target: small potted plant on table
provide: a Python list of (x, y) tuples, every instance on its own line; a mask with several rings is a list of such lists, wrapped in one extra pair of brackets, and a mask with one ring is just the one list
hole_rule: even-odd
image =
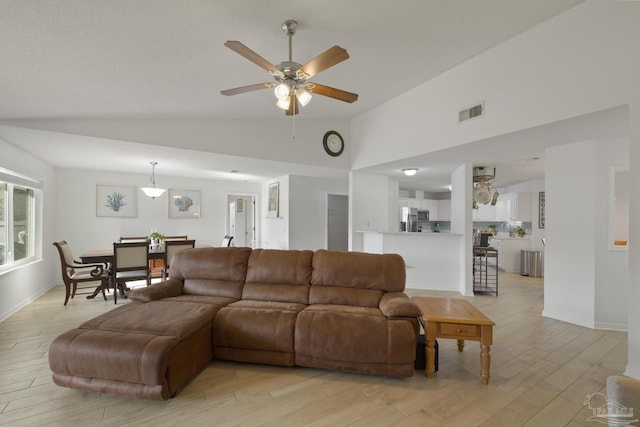
[(161, 245), (161, 244), (164, 240), (164, 235), (163, 235), (155, 230), (154, 230), (150, 233), (149, 238), (151, 241), (151, 248), (152, 250), (156, 249), (160, 249)]

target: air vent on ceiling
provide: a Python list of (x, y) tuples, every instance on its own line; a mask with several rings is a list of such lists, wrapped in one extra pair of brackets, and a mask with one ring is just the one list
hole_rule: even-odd
[(459, 122), (482, 116), (484, 112), (484, 103), (479, 104), (463, 110), (459, 112)]

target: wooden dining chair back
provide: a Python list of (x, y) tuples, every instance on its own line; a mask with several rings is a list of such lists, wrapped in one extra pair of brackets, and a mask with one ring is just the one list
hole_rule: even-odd
[(125, 296), (126, 283), (132, 281), (145, 280), (148, 287), (150, 284), (149, 249), (147, 241), (141, 242), (117, 242), (113, 244), (114, 249), (113, 260), (113, 273), (115, 281), (114, 300), (117, 304), (117, 293), (119, 289), (122, 296)]
[(170, 264), (171, 260), (175, 254), (186, 249), (194, 248), (195, 244), (195, 240), (177, 240), (171, 241), (165, 241), (165, 253), (164, 260), (163, 281), (169, 276), (169, 272)]
[(120, 237), (119, 242), (121, 243), (142, 242), (147, 242), (150, 240), (149, 237), (145, 236), (130, 236), (128, 237)]
[[(109, 272), (107, 263), (99, 263), (85, 264), (80, 261), (75, 259), (69, 246), (66, 241), (62, 241), (52, 243), (57, 249), (60, 257), (62, 276), (65, 287), (65, 296), (64, 305), (67, 305), (69, 299), (74, 297), (79, 289), (88, 289), (88, 286), (78, 288), (78, 283), (101, 282), (97, 288), (95, 284), (91, 286), (92, 292), (87, 298), (91, 300), (98, 292), (102, 293), (104, 299), (106, 300), (106, 291), (109, 287)], [(88, 292), (77, 293), (80, 294), (87, 294)]]
[(225, 235), (222, 241), (221, 246), (226, 247), (230, 247), (233, 239), (233, 236)]
[(188, 236), (186, 235), (180, 235), (178, 236), (165, 236), (164, 238), (165, 242), (168, 241), (183, 241), (188, 240)]

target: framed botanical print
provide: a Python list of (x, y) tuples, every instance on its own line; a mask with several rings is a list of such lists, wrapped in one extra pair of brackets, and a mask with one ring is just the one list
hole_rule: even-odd
[(196, 190), (183, 190), (169, 189), (168, 201), (169, 205), (169, 218), (200, 218), (200, 191)]
[(267, 217), (272, 217), (276, 218), (279, 217), (279, 182), (275, 182), (269, 184), (268, 188)]
[(127, 217), (131, 218), (137, 216), (137, 207), (136, 192), (134, 187), (101, 185), (97, 185), (96, 190), (96, 216), (101, 217)]

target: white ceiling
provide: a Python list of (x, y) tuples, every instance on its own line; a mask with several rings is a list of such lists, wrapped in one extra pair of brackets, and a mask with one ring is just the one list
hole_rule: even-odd
[[(215, 119), (275, 119), (283, 116), (269, 91), (259, 91), (228, 97), (220, 95), (220, 90), (272, 80), (263, 70), (222, 45), (227, 40), (239, 40), (274, 64), (288, 59), (288, 41), (280, 26), (285, 19), (297, 19), (299, 28), (293, 40), (293, 61), (304, 63), (335, 44), (346, 48), (351, 58), (319, 74), (312, 81), (360, 94), (354, 105), (316, 95), (298, 119), (350, 119), (577, 4), (583, 0), (487, 0), (479, 1), (457, 0), (325, 0), (321, 1), (265, 0), (0, 0), (0, 121), (50, 119), (117, 119), (192, 118)], [(169, 149), (159, 151), (158, 162), (171, 161), (173, 175), (194, 174), (193, 159), (201, 159), (203, 177), (216, 176), (215, 165), (229, 159), (207, 155), (207, 162), (202, 162), (202, 153), (176, 152)], [(0, 125), (0, 138), (42, 157), (42, 143), (35, 132)], [(423, 170), (420, 179), (431, 182), (449, 178), (444, 156), (439, 170), (425, 159), (412, 159), (379, 168), (376, 173), (390, 166), (389, 176), (400, 167), (419, 166)], [(68, 149), (64, 155), (48, 150), (46, 160), (59, 167), (85, 167), (87, 152), (80, 159), (69, 155), (85, 138), (53, 138)], [(114, 150), (105, 149), (111, 143), (125, 144), (134, 153), (137, 144), (92, 139), (91, 155), (108, 161)], [(277, 176), (284, 170), (282, 164), (246, 159), (259, 176)], [(515, 159), (503, 158), (501, 167), (505, 172)], [(131, 172), (140, 172), (139, 162), (131, 167)], [(427, 185), (413, 181), (402, 184), (408, 186)], [(527, 167), (515, 166), (523, 174)], [(292, 165), (287, 165), (285, 173), (291, 173)]]

